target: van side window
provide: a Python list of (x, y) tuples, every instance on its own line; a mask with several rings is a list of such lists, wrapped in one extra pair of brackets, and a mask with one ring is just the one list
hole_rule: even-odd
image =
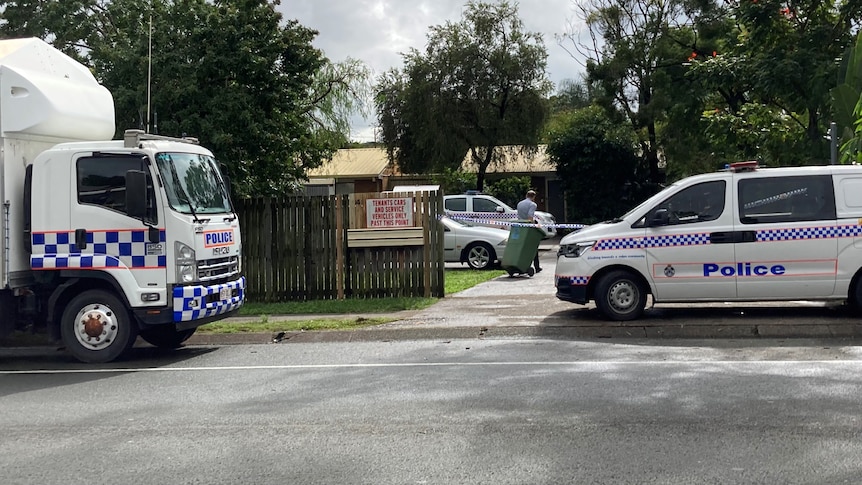
[(498, 205), (494, 202), (490, 200), (476, 197), (477, 198), (473, 198), (473, 212), (496, 212)]
[(739, 180), (738, 187), (740, 221), (744, 224), (798, 222), (803, 221), (836, 220), (836, 211), (832, 178), (829, 174), (805, 176), (754, 178)]
[(466, 212), (466, 197), (449, 198), (444, 202), (445, 210), (449, 211), (460, 212)]
[(106, 155), (80, 158), (77, 163), (77, 197), (80, 204), (98, 205), (122, 213), (126, 213), (125, 199), (126, 195), (126, 188), (125, 175), (128, 170), (142, 170), (147, 172), (148, 198), (148, 214), (145, 220), (152, 223), (157, 222), (157, 216), (154, 191), (149, 171), (141, 156), (125, 156), (119, 155), (107, 156)]
[(656, 212), (662, 209), (668, 210), (668, 225), (695, 223), (715, 220), (723, 213), (725, 205), (726, 182), (722, 180), (717, 180), (693, 185), (675, 194), (658, 205), (649, 214), (647, 220), (651, 219)]

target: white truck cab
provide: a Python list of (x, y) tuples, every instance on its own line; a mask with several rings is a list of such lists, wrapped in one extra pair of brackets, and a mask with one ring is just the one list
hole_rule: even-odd
[(686, 302), (786, 300), (848, 300), (856, 306), (862, 305), (862, 166), (817, 166), (786, 168), (758, 168), (756, 162), (742, 162), (720, 172), (693, 176), (676, 182), (621, 217), (586, 227), (561, 239), (555, 278), (557, 298), (583, 305), (593, 299), (601, 313), (611, 320), (629, 320), (639, 318), (651, 293), (654, 302)]
[(0, 40), (0, 195), (5, 202), (0, 227), (5, 235), (0, 241), (0, 337), (19, 329), (45, 329), (54, 340), (60, 338), (71, 355), (85, 362), (108, 362), (122, 355), (139, 337), (159, 347), (176, 347), (189, 338), (198, 326), (227, 316), (244, 304), (245, 281), (241, 272), (241, 246), (239, 222), (229, 197), (228, 186), (212, 153), (190, 138), (171, 138), (129, 129), (122, 140), (111, 140), (115, 130), (113, 98), (85, 67), (38, 39)]

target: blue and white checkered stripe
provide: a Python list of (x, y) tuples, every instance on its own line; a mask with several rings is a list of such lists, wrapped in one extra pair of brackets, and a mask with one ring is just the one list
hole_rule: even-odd
[[(225, 313), (237, 309), (244, 303), (244, 292), (246, 281), (244, 276), (238, 280), (224, 284), (209, 286), (193, 286), (173, 287), (173, 318), (175, 322), (196, 320)], [(227, 300), (218, 300), (206, 304), (206, 297), (213, 294), (217, 295), (224, 289), (236, 290), (236, 295)]]
[(847, 237), (857, 237), (862, 236), (862, 226), (856, 225), (845, 225), (841, 226), (808, 227), (802, 228), (791, 228), (757, 231), (757, 242), (776, 241), (840, 238)]
[[(85, 269), (108, 268), (167, 268), (166, 255), (147, 255), (146, 246), (148, 242), (147, 229), (133, 230), (92, 231), (87, 233), (87, 246), (82, 250), (76, 245), (74, 232), (55, 232), (33, 233), (31, 237), (32, 243), (31, 268), (36, 269), (75, 268)], [(165, 230), (160, 230), (160, 242), (164, 243), (166, 239)]]
[(708, 233), (696, 233), (694, 234), (670, 235), (643, 237), (614, 238), (601, 240), (595, 245), (594, 250), (610, 250), (633, 249), (639, 249), (659, 247), (691, 246), (709, 244), (710, 240)]
[(591, 277), (587, 276), (574, 276), (569, 278), (571, 287), (572, 286), (584, 286), (588, 284)]

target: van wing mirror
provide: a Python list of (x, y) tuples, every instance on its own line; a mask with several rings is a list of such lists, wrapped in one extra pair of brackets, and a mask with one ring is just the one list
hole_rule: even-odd
[(661, 226), (665, 226), (669, 224), (669, 213), (666, 208), (662, 208), (655, 211), (655, 212), (651, 217), (649, 221), (649, 226), (652, 227)]
[(131, 217), (139, 219), (143, 219), (147, 213), (147, 189), (146, 172), (138, 170), (128, 170), (125, 175), (126, 189), (125, 197), (126, 213)]
[(504, 213), (505, 211), (505, 209), (501, 206), (496, 206), (496, 209), (495, 209), (497, 213)]

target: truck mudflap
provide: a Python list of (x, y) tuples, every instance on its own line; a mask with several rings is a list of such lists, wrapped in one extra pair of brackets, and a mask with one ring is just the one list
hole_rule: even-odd
[(239, 279), (228, 283), (209, 286), (178, 286), (173, 288), (173, 322), (187, 322), (212, 317), (237, 310), (244, 303), (246, 282), (245, 276)]

